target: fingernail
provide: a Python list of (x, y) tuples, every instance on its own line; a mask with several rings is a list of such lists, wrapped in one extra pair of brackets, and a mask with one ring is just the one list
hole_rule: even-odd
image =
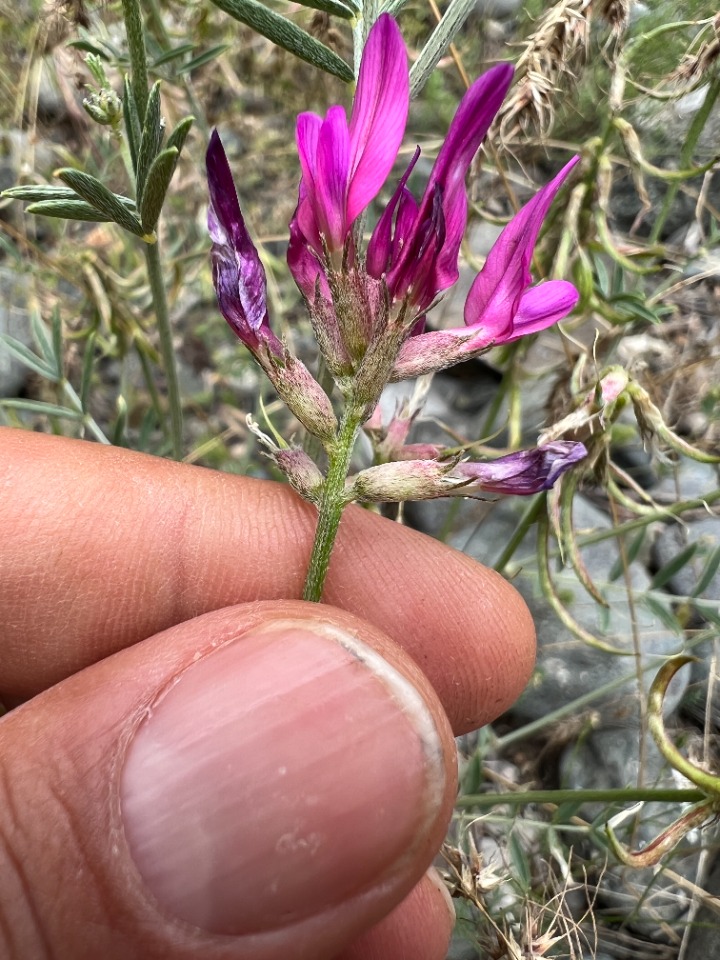
[(368, 646), (333, 625), (279, 620), (221, 647), (190, 666), (152, 705), (129, 746), (120, 782), (121, 812), (129, 850), (146, 887), (165, 911), (212, 934), (247, 935), (270, 931), (325, 911), (390, 875), (422, 840), (441, 803), (445, 780), (441, 740), (428, 707), (409, 681)]

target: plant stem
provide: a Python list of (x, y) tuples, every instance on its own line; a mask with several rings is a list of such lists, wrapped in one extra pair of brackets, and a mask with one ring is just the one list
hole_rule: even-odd
[(303, 595), (303, 599), (314, 602), (320, 602), (329, 564), (332, 550), (345, 504), (344, 488), (357, 431), (361, 421), (361, 416), (350, 401), (347, 407), (340, 424), (336, 438), (328, 453), (328, 469), (323, 485), (321, 500), (318, 506), (318, 517), (316, 531)]
[(700, 789), (644, 788), (611, 788), (609, 789), (582, 789), (536, 790), (507, 793), (488, 793), (461, 796), (456, 799), (456, 807), (484, 808), (507, 804), (520, 805), (535, 803), (552, 803), (558, 805), (568, 802), (576, 803), (601, 802), (611, 803), (618, 802), (696, 802), (707, 797)]
[(145, 244), (146, 265), (152, 296), (160, 342), (160, 348), (167, 384), (170, 418), (170, 434), (173, 459), (181, 460), (183, 453), (183, 435), (182, 408), (167, 300), (162, 271), (162, 265), (157, 241), (155, 244)]
[[(146, 266), (160, 340), (160, 348), (167, 384), (170, 413), (170, 436), (173, 457), (181, 460), (183, 451), (182, 432), (182, 409), (167, 301), (158, 242), (145, 245)], [(141, 124), (144, 120), (147, 107), (149, 82), (143, 25), (139, 0), (122, 0), (123, 10), (131, 68), (131, 82)]]
[[(691, 166), (695, 148), (711, 112), (720, 93), (720, 76), (715, 76), (709, 83), (703, 103), (695, 115), (689, 128), (679, 156), (679, 165), (681, 170), (685, 170)], [(655, 244), (658, 240), (680, 187), (680, 181), (672, 181), (669, 185), (660, 211), (652, 229), (649, 240), (650, 245)]]

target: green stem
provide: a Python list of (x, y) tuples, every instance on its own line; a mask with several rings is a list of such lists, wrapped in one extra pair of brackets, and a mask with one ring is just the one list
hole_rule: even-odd
[[(183, 452), (182, 431), (182, 410), (166, 293), (158, 242), (145, 245), (146, 266), (160, 340), (160, 347), (167, 384), (170, 413), (170, 435), (173, 457), (181, 460)], [(131, 68), (130, 73), (131, 83), (136, 102), (141, 125), (144, 120), (147, 107), (149, 82), (143, 24), (139, 0), (122, 0), (123, 10)]]
[[(710, 82), (702, 105), (695, 115), (689, 128), (679, 156), (679, 165), (681, 170), (691, 167), (694, 152), (699, 138), (707, 122), (711, 112), (720, 93), (720, 76), (716, 75)], [(679, 181), (673, 181), (669, 186), (663, 200), (662, 206), (649, 237), (649, 244), (653, 245), (657, 242), (678, 192), (680, 185)]]
[(350, 402), (341, 421), (336, 438), (328, 453), (328, 469), (323, 485), (321, 500), (318, 506), (318, 517), (316, 531), (303, 596), (304, 601), (320, 602), (332, 551), (343, 510), (346, 504), (344, 489), (357, 431), (362, 418)]
[(159, 242), (153, 244), (145, 244), (146, 267), (150, 285), (160, 343), (160, 349), (166, 378), (170, 416), (170, 434), (173, 456), (177, 461), (183, 457), (183, 433), (182, 408), (169, 313), (159, 250)]
[(521, 518), (511, 538), (493, 568), (497, 572), (502, 573), (532, 525), (537, 519), (546, 502), (546, 498), (541, 494), (534, 497), (528, 505)]
[(623, 802), (670, 802), (677, 803), (696, 802), (706, 798), (706, 794), (697, 789), (631, 788), (620, 788), (616, 789), (585, 789), (533, 790), (508, 793), (488, 793), (462, 796), (455, 799), (456, 807), (484, 808), (508, 804), (516, 806), (531, 804), (551, 803), (557, 805), (569, 802), (574, 803), (604, 802), (608, 803)]

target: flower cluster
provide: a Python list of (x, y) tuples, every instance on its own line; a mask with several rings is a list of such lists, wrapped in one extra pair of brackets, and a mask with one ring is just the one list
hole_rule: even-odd
[[(298, 116), (296, 136), (302, 174), (295, 213), (290, 224), (288, 265), (307, 305), (321, 354), (345, 401), (342, 424), (352, 424), (349, 435), (373, 415), (385, 384), (431, 373), (550, 326), (570, 312), (579, 298), (574, 285), (559, 279), (533, 285), (530, 266), (540, 228), (554, 198), (579, 158), (575, 157), (515, 215), (502, 232), (467, 294), (462, 327), (437, 331), (425, 330), (425, 316), (441, 294), (457, 281), (459, 252), (467, 221), (466, 174), (512, 82), (513, 68), (505, 63), (492, 68), (470, 87), (459, 107), (419, 200), (407, 186), (420, 152), (418, 148), (373, 229), (365, 250), (360, 243), (365, 213), (388, 179), (402, 144), (409, 107), (409, 80), (405, 47), (395, 20), (383, 13), (371, 29), (363, 54), (350, 120), (341, 106), (331, 106), (324, 118), (309, 112)], [(332, 403), (317, 381), (272, 331), (267, 310), (265, 273), (242, 217), (230, 170), (219, 136), (214, 131), (208, 148), (207, 165), (211, 201), (209, 215), (214, 281), (222, 314), (268, 375), (280, 396), (308, 431), (322, 441), (330, 458), (338, 446), (339, 429)], [(413, 457), (413, 447), (396, 446), (394, 462), (380, 462), (346, 482), (346, 500), (396, 500), (488, 491), (527, 494), (548, 488), (557, 476), (586, 454), (581, 444), (556, 442), (486, 463), (471, 463), (432, 447)], [(298, 492), (319, 503), (324, 480), (315, 464), (301, 451), (272, 448), (272, 454)]]

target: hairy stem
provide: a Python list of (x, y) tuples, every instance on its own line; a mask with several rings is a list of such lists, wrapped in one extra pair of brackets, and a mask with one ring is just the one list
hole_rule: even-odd
[(167, 384), (170, 418), (170, 436), (172, 447), (172, 454), (175, 459), (181, 459), (183, 454), (183, 433), (182, 408), (169, 313), (159, 250), (157, 241), (155, 244), (145, 244), (146, 267), (150, 285), (160, 343), (160, 348)]
[(336, 438), (328, 454), (328, 469), (323, 485), (321, 500), (318, 506), (318, 518), (316, 530), (303, 597), (305, 601), (320, 602), (329, 565), (332, 550), (336, 537), (343, 509), (346, 504), (344, 488), (357, 431), (361, 421), (361, 417), (350, 402), (341, 421)]

